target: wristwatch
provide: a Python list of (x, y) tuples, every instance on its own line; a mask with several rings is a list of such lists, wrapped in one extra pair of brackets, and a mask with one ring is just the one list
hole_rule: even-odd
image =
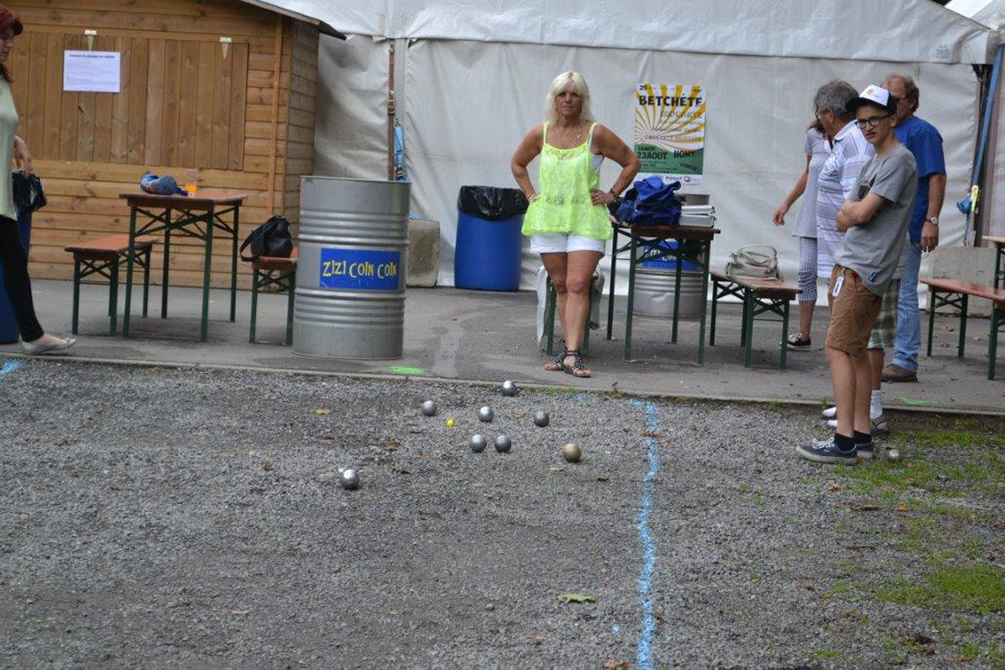
[(936, 215), (927, 219), (927, 222), (936, 227), (940, 226), (939, 225), (939, 219)]

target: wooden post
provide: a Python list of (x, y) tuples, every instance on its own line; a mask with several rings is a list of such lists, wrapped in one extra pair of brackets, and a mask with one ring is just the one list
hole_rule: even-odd
[(270, 216), (274, 209), (275, 181), (276, 177), (278, 130), (279, 120), (278, 116), (283, 38), (283, 15), (276, 14), (276, 27), (273, 90), (273, 96), (271, 114), (270, 157), (267, 208), (267, 212)]

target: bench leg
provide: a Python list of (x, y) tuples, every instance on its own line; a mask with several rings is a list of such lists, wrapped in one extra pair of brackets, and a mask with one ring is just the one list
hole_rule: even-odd
[[(110, 269), (110, 283), (109, 306), (110, 328), (110, 335), (115, 336), (117, 331), (117, 306), (119, 287), (119, 260), (117, 259), (111, 262)], [(130, 286), (127, 283), (127, 292)]]
[(782, 308), (782, 336), (781, 355), (779, 358), (780, 363), (779, 367), (783, 370), (785, 369), (785, 356), (789, 350), (789, 298), (781, 298), (785, 301), (785, 305)]
[(991, 322), (989, 346), (988, 380), (995, 380), (996, 365), (997, 345), (1001, 317), (1003, 312), (996, 304), (992, 303)]
[(148, 248), (144, 255), (145, 259), (144, 284), (143, 289), (143, 298), (142, 315), (145, 319), (148, 315), (148, 305), (151, 261), (151, 248)]
[(745, 306), (744, 313), (744, 366), (748, 368), (752, 367), (752, 335), (755, 305), (752, 291), (744, 289), (744, 302)]
[(255, 343), (258, 289), (260, 278), (259, 270), (256, 267), (253, 272), (252, 292), (250, 314), (249, 343)]
[[(171, 239), (171, 232), (169, 227), (164, 230), (164, 251), (162, 275), (161, 315), (162, 319), (167, 318), (168, 308), (169, 274)], [(166, 214), (170, 222), (170, 210)]]
[(629, 271), (629, 279), (627, 309), (626, 320), (626, 333), (624, 355), (626, 361), (631, 360), (632, 356), (632, 330), (634, 299), (636, 264), (637, 242), (635, 237), (631, 235), (631, 241), (629, 247), (630, 256), (629, 261), (630, 266)]
[(682, 244), (678, 243), (675, 271), (675, 286), (672, 325), (671, 342), (676, 345), (678, 339), (679, 308), (680, 300), (681, 279), (683, 258), (681, 252)]
[[(705, 322), (707, 311), (707, 293), (709, 278), (711, 257), (710, 253), (711, 241), (707, 241), (702, 246), (701, 254), (702, 272), (702, 286), (700, 298), (699, 333), (697, 360), (698, 366), (703, 366), (704, 359), (705, 333)], [(678, 272), (680, 272), (681, 264), (682, 263), (678, 262)], [(679, 282), (677, 283), (678, 289), (677, 295), (679, 296)]]
[(711, 308), (709, 332), (709, 346), (715, 346), (716, 319), (717, 315), (717, 305), (719, 289), (719, 284), (718, 280), (712, 279), (713, 294)]
[(610, 268), (608, 305), (607, 318), (607, 326), (606, 339), (611, 341), (612, 337), (615, 293), (615, 276), (617, 256), (618, 233), (615, 227), (612, 237), (612, 248)]
[(287, 318), (286, 340), (285, 341), (286, 346), (291, 346), (293, 341), (293, 331), (294, 309), (295, 299), (296, 275), (295, 271), (288, 275), (288, 295)]
[(72, 316), (72, 334), (78, 334), (79, 304), (80, 280), (80, 260), (76, 255), (74, 256), (73, 293)]
[(209, 310), (210, 290), (212, 271), (213, 235), (213, 213), (208, 213), (204, 219), (206, 236), (205, 243), (203, 282), (202, 303), (200, 333), (200, 341), (205, 342), (208, 338), (208, 324)]
[(968, 294), (961, 294), (961, 304), (960, 323), (959, 332), (960, 330), (958, 349), (958, 358), (963, 358), (965, 349), (968, 306)]
[(929, 322), (927, 348), (927, 356), (931, 358), (932, 352), (932, 346), (934, 330), (934, 319), (936, 310), (938, 303), (938, 291), (931, 287), (929, 287), (930, 302), (929, 305)]
[(742, 347), (746, 346), (746, 341), (747, 331), (746, 326), (749, 306), (747, 299), (747, 293), (746, 289), (743, 289), (744, 293), (744, 297), (742, 301), (743, 309), (742, 308), (740, 346)]

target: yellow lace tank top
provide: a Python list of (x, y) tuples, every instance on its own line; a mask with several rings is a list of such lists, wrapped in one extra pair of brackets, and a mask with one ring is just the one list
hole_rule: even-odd
[(548, 125), (544, 124), (543, 143), (539, 164), (540, 191), (531, 201), (524, 217), (522, 233), (527, 236), (545, 233), (559, 233), (574, 234), (601, 240), (612, 238), (612, 231), (606, 208), (602, 205), (592, 205), (590, 189), (599, 188), (600, 176), (594, 165), (591, 150), (595, 122), (590, 128), (587, 140), (577, 147), (562, 149), (547, 144)]

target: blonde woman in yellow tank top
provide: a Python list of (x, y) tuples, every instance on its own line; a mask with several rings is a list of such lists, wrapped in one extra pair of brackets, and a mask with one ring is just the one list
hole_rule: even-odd
[[(546, 99), (546, 121), (536, 126), (523, 138), (512, 159), (511, 166), (515, 180), (530, 202), (522, 232), (531, 238), (531, 250), (539, 254), (557, 293), (557, 309), (565, 341), (564, 352), (544, 366), (547, 371), (563, 371), (578, 377), (592, 376), (578, 350), (589, 312), (589, 290), (596, 267), (612, 234), (606, 207), (614, 198), (628, 187), (639, 170), (639, 160), (632, 150), (608, 128), (595, 122), (591, 112), (589, 90), (582, 75), (572, 71), (559, 74), (553, 81)], [(610, 191), (600, 190), (599, 166), (605, 157), (619, 164), (623, 168)], [(531, 182), (527, 167), (539, 155), (539, 192)]]

